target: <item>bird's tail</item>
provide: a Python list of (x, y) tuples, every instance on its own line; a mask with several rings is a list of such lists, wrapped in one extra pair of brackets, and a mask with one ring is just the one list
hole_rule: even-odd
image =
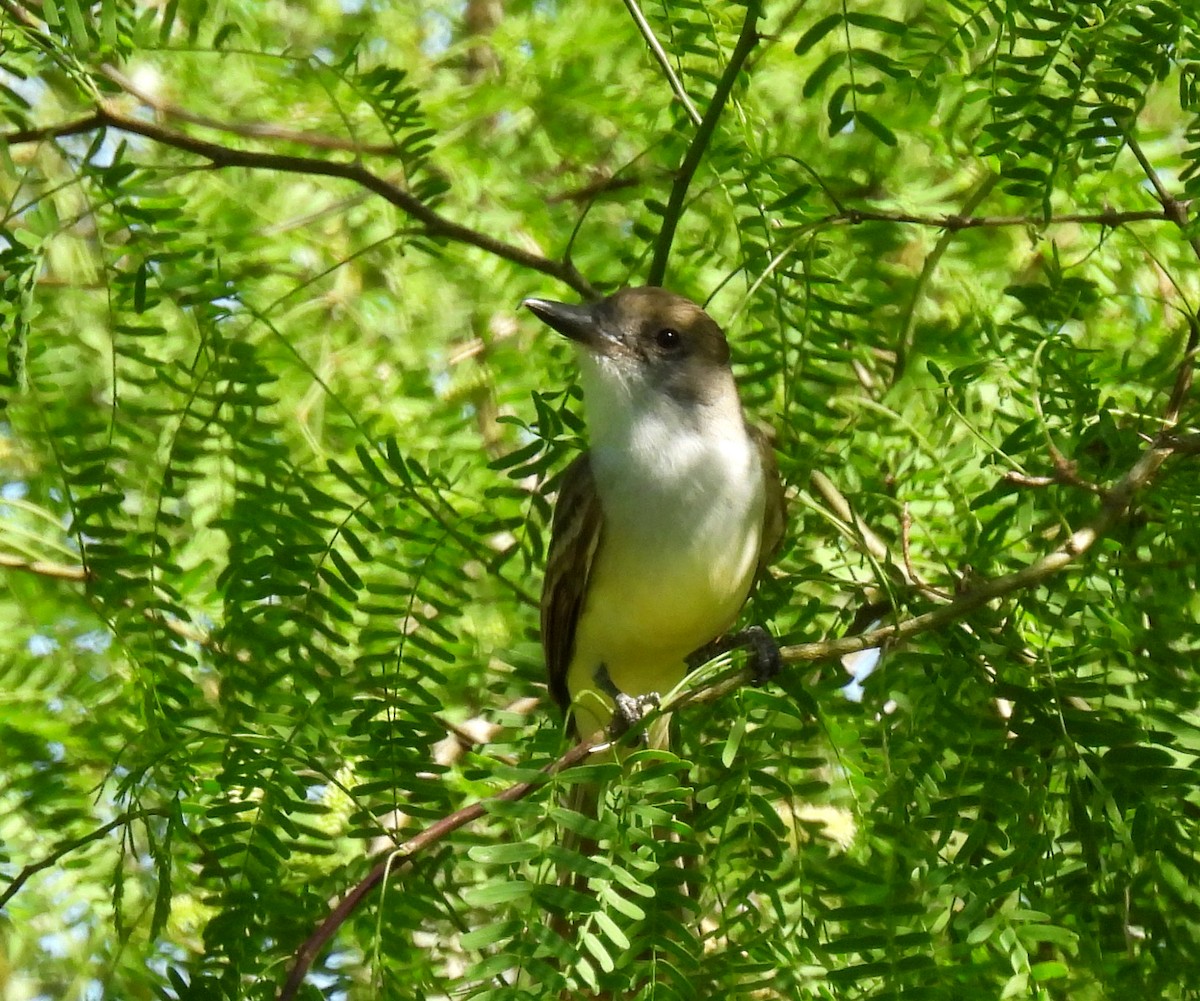
[(566, 906), (562, 911), (556, 910), (551, 917), (551, 928), (564, 939), (570, 940), (574, 937), (572, 915), (576, 904), (582, 903), (588, 891), (586, 874), (580, 862), (593, 858), (599, 846), (594, 838), (583, 834), (574, 827), (598, 819), (602, 786), (593, 781), (574, 782), (563, 798), (563, 805), (568, 812), (581, 819), (582, 824), (570, 826), (570, 821), (564, 824), (559, 840), (560, 853), (557, 882), (560, 887), (569, 887), (573, 892), (563, 901)]
[[(586, 870), (588, 861), (597, 854), (598, 842), (592, 834), (582, 832), (595, 828), (600, 818), (601, 800), (604, 794), (604, 784), (593, 781), (578, 781), (571, 785), (562, 798), (562, 805), (573, 819), (564, 819), (558, 843), (560, 847), (557, 880), (558, 887), (569, 887), (574, 892), (564, 899), (564, 903), (586, 906), (586, 898), (589, 894)], [(663, 714), (653, 721), (645, 732), (645, 745), (655, 749), (667, 749), (669, 745), (670, 714)], [(557, 933), (570, 940), (574, 938), (572, 907), (553, 913), (550, 924)]]

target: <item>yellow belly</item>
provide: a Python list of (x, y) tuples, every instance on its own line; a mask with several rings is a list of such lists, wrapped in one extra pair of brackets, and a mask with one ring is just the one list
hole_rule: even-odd
[(750, 530), (711, 532), (702, 530), (685, 544), (663, 545), (651, 540), (632, 538), (626, 545), (604, 544), (591, 574), (587, 600), (577, 625), (575, 648), (567, 679), (580, 734), (587, 734), (606, 725), (611, 717), (611, 701), (596, 691), (596, 671), (603, 665), (616, 688), (628, 695), (664, 694), (676, 686), (686, 673), (685, 657), (729, 628), (743, 604), (753, 580), (759, 544), (760, 521), (756, 520)]

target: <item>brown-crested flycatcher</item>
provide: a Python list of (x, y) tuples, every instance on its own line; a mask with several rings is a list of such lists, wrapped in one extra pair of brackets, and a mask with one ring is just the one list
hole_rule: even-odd
[[(730, 367), (730, 349), (721, 329), (696, 303), (658, 288), (627, 288), (591, 305), (578, 306), (531, 298), (522, 303), (555, 330), (572, 340), (578, 351), (590, 445), (566, 470), (556, 504), (541, 606), (542, 635), (552, 696), (573, 716), (575, 733), (585, 737), (610, 724), (615, 704), (623, 713), (640, 710), (639, 699), (671, 690), (685, 675), (687, 656), (721, 635), (734, 623), (755, 578), (783, 535), (783, 494), (770, 442), (766, 434), (746, 423)], [(665, 743), (665, 728), (650, 740)]]

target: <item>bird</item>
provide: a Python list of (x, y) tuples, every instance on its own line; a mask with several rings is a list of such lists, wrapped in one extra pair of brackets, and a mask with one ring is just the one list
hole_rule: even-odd
[[(780, 544), (785, 526), (784, 494), (770, 434), (746, 420), (730, 365), (730, 348), (722, 328), (697, 303), (659, 287), (627, 287), (590, 304), (576, 305), (530, 297), (521, 305), (573, 343), (578, 359), (588, 446), (564, 472), (554, 508), (541, 604), (541, 633), (551, 694), (566, 714), (578, 739), (634, 724), (687, 674), (689, 657), (724, 635), (735, 622), (755, 582)], [(750, 634), (762, 675), (778, 668), (778, 647), (756, 626)], [(654, 721), (647, 736), (651, 746), (666, 747), (668, 723), (664, 716)]]

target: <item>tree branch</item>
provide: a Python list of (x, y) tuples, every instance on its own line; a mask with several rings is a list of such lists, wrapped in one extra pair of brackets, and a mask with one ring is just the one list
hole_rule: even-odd
[(496, 795), (462, 808), (430, 824), (415, 836), (377, 862), (364, 879), (339, 902), (315, 932), (297, 950), (295, 961), (279, 995), (279, 1001), (291, 1001), (296, 995), (313, 962), (329, 940), (369, 894), (395, 866), (407, 864), (413, 857), (458, 829), (483, 817), (492, 803), (519, 801), (542, 787), (552, 777), (586, 759), (608, 738), (602, 734), (598, 734), (589, 739), (579, 742), (556, 760), (541, 768), (537, 779), (514, 784)]
[(749, 0), (744, 21), (738, 40), (702, 119), (675, 177), (662, 223), (656, 242), (647, 281), (649, 285), (660, 286), (665, 278), (667, 263), (676, 230), (683, 212), (684, 202), (692, 180), (705, 152), (743, 65), (759, 38), (756, 28), (757, 21), (761, 14), (761, 0)]
[[(209, 142), (151, 123), (126, 116), (103, 104), (95, 113), (55, 125), (0, 133), (0, 143), (19, 145), (86, 133), (106, 126), (138, 135), (206, 158), (217, 168), (236, 166), (347, 179), (384, 198), (418, 221), (427, 235), (469, 245), (562, 281), (585, 298), (595, 298), (598, 292), (568, 260), (556, 261), (496, 239), (445, 218), (403, 188), (354, 163), (330, 162), (320, 158), (241, 150)], [(1186, 214), (1189, 203), (1176, 200), (1160, 209), (1127, 211), (1107, 210), (1096, 213), (1070, 213), (1045, 219), (1022, 216), (925, 215), (849, 208), (812, 221), (810, 228), (878, 222), (927, 226), (950, 231), (979, 228), (1089, 224), (1113, 228), (1138, 221), (1166, 221), (1178, 224), (1180, 211)], [(704, 120), (711, 123), (707, 129), (698, 130), (674, 184), (648, 281), (657, 285), (665, 276), (666, 261), (688, 188), (720, 114)], [(710, 112), (726, 99), (734, 77), (728, 70), (710, 108)], [(204, 126), (243, 134), (238, 127), (206, 119)], [(278, 138), (314, 142), (314, 137), (304, 132), (303, 139), (279, 133)], [(753, 45), (756, 35), (744, 27), (741, 41), (748, 37), (747, 48)]]
[(216, 168), (239, 167), (340, 178), (351, 181), (382, 197), (422, 224), (426, 235), (472, 246), (511, 262), (558, 279), (586, 298), (595, 298), (595, 289), (571, 263), (552, 260), (447, 219), (408, 191), (358, 164), (324, 160), (313, 157), (242, 150), (198, 139), (183, 133), (121, 114), (105, 102), (89, 115), (58, 125), (0, 134), (0, 142), (14, 145), (70, 136), (108, 127), (139, 135), (165, 145), (203, 157)]

